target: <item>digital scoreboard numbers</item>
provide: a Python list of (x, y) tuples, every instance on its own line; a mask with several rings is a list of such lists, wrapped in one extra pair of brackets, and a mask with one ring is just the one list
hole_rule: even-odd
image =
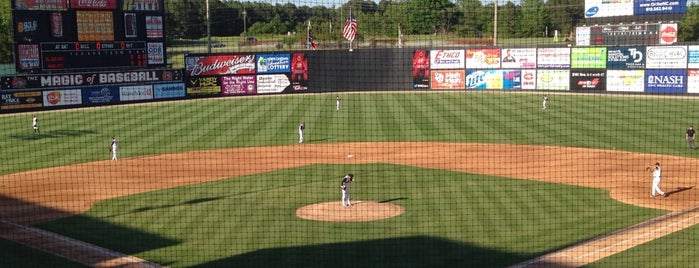
[(61, 70), (77, 70), (89, 68), (92, 69), (99, 68), (110, 69), (128, 67), (149, 67), (146, 46), (146, 42), (124, 42), (83, 42), (43, 43), (41, 46), (41, 63), (44, 71)]
[(102, 0), (98, 1), (78, 0), (11, 0), (13, 4), (13, 27), (16, 71), (20, 73), (65, 72), (92, 70), (106, 70), (124, 68), (156, 68), (165, 66), (164, 0)]

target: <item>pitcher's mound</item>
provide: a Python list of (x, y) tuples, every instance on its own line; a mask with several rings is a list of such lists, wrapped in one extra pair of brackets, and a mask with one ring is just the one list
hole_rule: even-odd
[(397, 216), (404, 212), (404, 207), (389, 203), (382, 203), (371, 201), (355, 201), (351, 207), (343, 207), (340, 201), (334, 202), (328, 202), (309, 205), (297, 209), (296, 214), (298, 217), (309, 220), (332, 222), (364, 222), (385, 219)]

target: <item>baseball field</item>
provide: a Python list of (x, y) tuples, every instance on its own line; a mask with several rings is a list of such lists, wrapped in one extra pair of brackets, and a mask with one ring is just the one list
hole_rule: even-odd
[[(388, 93), (340, 93), (342, 107), (336, 112), (335, 94), (307, 94), (209, 99), (5, 115), (0, 117), (0, 267), (74, 267), (78, 266), (175, 267), (568, 267), (688, 267), (696, 263), (699, 232), (697, 226), (699, 151), (687, 149), (684, 134), (687, 126), (699, 123), (695, 110), (699, 100), (691, 97), (548, 93), (550, 103), (545, 111), (541, 107), (542, 92), (392, 92)], [(643, 169), (656, 162), (662, 163), (664, 197), (650, 197), (651, 174)], [(352, 195), (354, 206), (344, 209), (340, 204), (340, 179), (353, 172)], [(108, 148), (114, 135), (119, 139), (119, 161), (112, 161)], [(297, 125), (306, 123), (305, 142), (298, 144)], [(40, 133), (32, 132), (32, 115), (39, 117)], [(562, 258), (555, 253), (568, 249), (575, 254)]]

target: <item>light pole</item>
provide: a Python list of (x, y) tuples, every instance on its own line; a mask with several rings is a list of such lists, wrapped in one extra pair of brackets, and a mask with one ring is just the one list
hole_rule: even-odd
[(247, 22), (246, 17), (247, 13), (245, 9), (242, 11), (244, 26), (244, 30), (243, 35), (246, 35), (247, 33), (247, 25), (246, 27)]
[(497, 46), (497, 37), (498, 29), (497, 31), (498, 21), (498, 0), (494, 0), (494, 17), (493, 36), (493, 46)]

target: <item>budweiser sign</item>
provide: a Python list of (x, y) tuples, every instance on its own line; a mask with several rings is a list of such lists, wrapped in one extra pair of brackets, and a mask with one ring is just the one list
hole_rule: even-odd
[(254, 55), (215, 55), (211, 56), (189, 56), (185, 57), (186, 67), (186, 72), (188, 76), (210, 76), (230, 74), (251, 74), (255, 73), (255, 60)]

